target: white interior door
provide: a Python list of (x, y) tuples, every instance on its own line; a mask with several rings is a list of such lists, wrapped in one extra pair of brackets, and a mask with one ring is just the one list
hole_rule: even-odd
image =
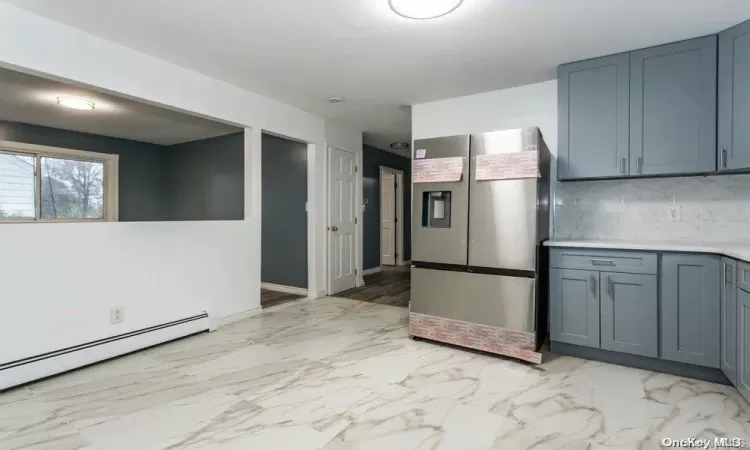
[(355, 187), (356, 173), (356, 154), (334, 148), (329, 148), (329, 222), (328, 226), (329, 254), (329, 296), (356, 286), (355, 259), (356, 226), (355, 222), (356, 210), (356, 191)]
[(380, 198), (380, 221), (381, 265), (396, 265), (396, 239), (397, 237), (395, 220), (397, 203), (396, 194), (396, 174), (391, 172), (381, 171)]

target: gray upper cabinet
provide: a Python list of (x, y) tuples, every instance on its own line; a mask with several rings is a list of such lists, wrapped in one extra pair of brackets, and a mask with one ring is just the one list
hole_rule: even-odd
[(716, 71), (717, 45), (716, 35), (630, 52), (630, 175), (659, 175), (712, 172), (716, 170)]
[(558, 70), (559, 131), (558, 168), (558, 179), (596, 178), (625, 176), (628, 172), (629, 94), (629, 54), (622, 54), (562, 65)]
[(658, 357), (658, 304), (657, 277), (653, 275), (646, 275), (600, 272), (601, 314), (601, 348), (607, 350), (651, 357)]
[(719, 257), (710, 255), (667, 254), (662, 256), (661, 279), (661, 357), (664, 359), (715, 368), (720, 368), (720, 266)]
[(737, 353), (738, 357), (737, 364), (737, 374), (735, 384), (741, 394), (750, 402), (750, 293), (738, 288), (737, 293)]
[(599, 348), (599, 272), (593, 271), (562, 269), (551, 269), (550, 274), (550, 337), (552, 341)]
[(733, 384), (736, 384), (737, 364), (737, 327), (736, 284), (737, 262), (729, 258), (721, 258), (722, 279), (720, 312), (721, 316), (721, 370)]
[(750, 94), (750, 20), (723, 32), (719, 36), (719, 47), (718, 120), (719, 170), (729, 170), (750, 168)]

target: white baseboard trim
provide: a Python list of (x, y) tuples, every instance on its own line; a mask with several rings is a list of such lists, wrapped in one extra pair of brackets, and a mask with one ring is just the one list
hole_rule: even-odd
[(410, 266), (411, 264), (411, 260), (407, 260), (409, 261), (405, 261), (401, 264), (404, 266)]
[(363, 276), (364, 276), (380, 272), (382, 271), (382, 267), (380, 266), (372, 268), (363, 270)]
[(247, 311), (246, 311), (218, 319), (218, 324), (219, 328), (260, 314), (263, 312), (262, 308), (259, 306), (255, 308)]
[(261, 283), (261, 289), (263, 289), (280, 292), (302, 295), (307, 296), (308, 294), (308, 290), (304, 288), (280, 285), (276, 284), (268, 283)]
[(322, 298), (327, 296), (327, 294), (326, 290), (322, 290), (318, 292), (315, 298)]

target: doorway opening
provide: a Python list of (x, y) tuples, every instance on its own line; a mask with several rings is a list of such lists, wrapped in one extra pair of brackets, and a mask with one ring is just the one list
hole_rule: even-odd
[(362, 185), (363, 191), (363, 275), (364, 285), (338, 294), (339, 296), (356, 300), (404, 307), (408, 306), (410, 298), (410, 277), (411, 169), (411, 161), (409, 157), (378, 149), (365, 145), (363, 151)]
[(404, 176), (403, 171), (384, 166), (380, 166), (380, 262), (381, 268), (387, 268), (391, 266), (403, 266), (404, 228), (403, 192), (404, 186)]
[(308, 147), (306, 143), (263, 133), (262, 137), (261, 170), (262, 188), (261, 253), (261, 307), (267, 308), (303, 298), (308, 297), (308, 246), (307, 193)]

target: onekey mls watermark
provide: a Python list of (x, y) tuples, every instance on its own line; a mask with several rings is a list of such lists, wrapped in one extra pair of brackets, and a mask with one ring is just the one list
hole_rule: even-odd
[(663, 448), (687, 448), (710, 449), (720, 449), (743, 448), (747, 448), (747, 440), (739, 438), (721, 437), (714, 438), (689, 438), (683, 439), (663, 438), (660, 443)]

